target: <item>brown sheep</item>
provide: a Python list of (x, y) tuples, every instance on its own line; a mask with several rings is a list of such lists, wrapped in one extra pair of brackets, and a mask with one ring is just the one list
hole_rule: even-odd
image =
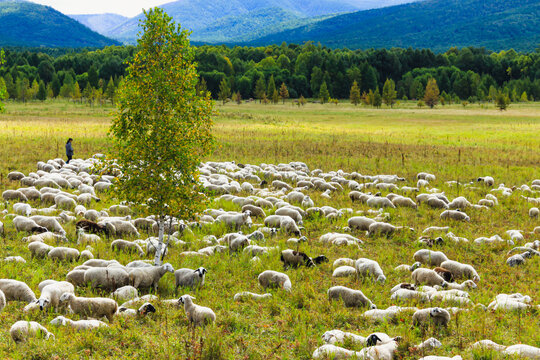
[(447, 282), (453, 282), (454, 280), (454, 278), (452, 272), (448, 270), (441, 267), (437, 267), (433, 269), (436, 272)]
[(97, 234), (101, 233), (107, 236), (109, 235), (109, 229), (104, 225), (98, 224), (92, 221), (86, 219), (82, 219), (76, 222), (76, 229), (82, 229), (89, 233)]

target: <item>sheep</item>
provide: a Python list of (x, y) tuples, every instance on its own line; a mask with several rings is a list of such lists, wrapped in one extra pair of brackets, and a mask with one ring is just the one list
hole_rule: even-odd
[(32, 213), (32, 208), (29, 204), (23, 203), (15, 203), (13, 206), (13, 210), (16, 214), (24, 216), (30, 216)]
[(358, 344), (364, 345), (366, 341), (365, 337), (352, 333), (339, 330), (333, 330), (329, 331), (326, 331), (322, 336), (323, 341), (327, 344), (343, 343), (347, 341), (353, 344)]
[(448, 260), (447, 256), (443, 252), (437, 251), (432, 251), (427, 249), (417, 250), (413, 256), (414, 260), (419, 262), (423, 264), (426, 264), (434, 266), (440, 266), (441, 263)]
[(354, 358), (361, 359), (357, 352), (340, 347), (336, 346), (332, 344), (325, 344), (315, 350), (312, 355), (312, 359), (328, 359), (341, 360)]
[(13, 171), (9, 173), (8, 172), (7, 179), (11, 181), (16, 181), (20, 180), (26, 176), (22, 173), (17, 171)]
[(369, 275), (373, 278), (378, 282), (382, 284), (387, 280), (379, 264), (375, 261), (370, 259), (364, 258), (360, 258), (355, 262), (355, 266), (358, 275), (365, 276)]
[(39, 215), (34, 215), (36, 216), (32, 216), (29, 218), (33, 220), (40, 226), (42, 226), (49, 230), (49, 231), (57, 233), (65, 236), (66, 232), (63, 228), (58, 221), (56, 217), (52, 217)]
[(135, 268), (129, 273), (129, 277), (130, 285), (138, 289), (141, 288), (149, 288), (153, 287), (155, 292), (157, 292), (158, 284), (160, 279), (164, 276), (166, 272), (174, 273), (174, 269), (170, 263), (167, 263), (160, 266), (139, 268)]
[(29, 200), (28, 199), (21, 191), (17, 190), (7, 190), (2, 193), (2, 198), (6, 201), (17, 200), (21, 202), (26, 202)]
[(69, 272), (66, 276), (66, 280), (75, 286), (82, 286), (86, 284), (84, 280), (84, 277), (86, 270), (80, 270), (76, 269)]
[(441, 267), (437, 267), (433, 269), (433, 270), (443, 278), (446, 282), (450, 283), (454, 281), (454, 278), (452, 272), (448, 270)]
[(380, 235), (384, 235), (388, 237), (398, 230), (405, 229), (412, 231), (415, 229), (403, 227), (401, 226), (397, 227), (391, 224), (383, 222), (375, 222), (370, 225), (369, 226), (368, 232), (369, 236)]
[(103, 225), (109, 229), (107, 233), (111, 235), (141, 237), (139, 233), (135, 226), (129, 221), (119, 219), (115, 218), (107, 218), (98, 224)]
[(367, 306), (371, 309), (376, 309), (376, 306), (359, 290), (355, 290), (342, 286), (335, 286), (328, 289), (328, 294), (329, 300), (337, 300), (342, 299), (346, 307), (356, 307)]
[(112, 241), (110, 246), (113, 251), (120, 251), (128, 253), (137, 253), (140, 257), (144, 257), (145, 253), (141, 247), (136, 243), (120, 239)]
[(458, 210), (446, 210), (440, 214), (440, 218), (443, 220), (468, 221), (470, 221), (470, 217), (465, 213)]
[(367, 200), (366, 203), (369, 207), (376, 208), (376, 209), (389, 207), (390, 208), (396, 208), (396, 206), (387, 198), (385, 197), (373, 196)]
[(133, 299), (138, 297), (138, 290), (131, 286), (127, 285), (116, 289), (112, 294), (111, 292), (111, 297), (117, 300), (125, 301)]
[(74, 294), (74, 287), (71, 283), (64, 281), (55, 281), (41, 288), (41, 293), (40, 298), (35, 301), (39, 305), (39, 309), (42, 311), (51, 307), (56, 310), (58, 309), (60, 296), (65, 293), (69, 293)]
[(290, 249), (286, 249), (281, 252), (280, 260), (283, 262), (285, 269), (289, 267), (298, 268), (296, 267), (304, 265), (307, 267), (311, 267), (319, 264), (323, 262), (328, 260), (323, 254), (313, 259), (304, 253), (296, 251)]
[(80, 219), (75, 225), (77, 230), (81, 229), (90, 233), (95, 234), (102, 234), (107, 235), (111, 234), (112, 226), (108, 226), (103, 224), (99, 224), (87, 219)]
[(27, 303), (31, 303), (36, 301), (36, 297), (34, 293), (26, 283), (19, 281), (11, 279), (0, 279), (0, 290), (4, 293), (6, 301), (22, 301)]
[(230, 240), (229, 247), (230, 251), (233, 252), (239, 251), (250, 244), (250, 240), (246, 237), (242, 235)]
[(190, 324), (197, 326), (201, 326), (207, 324), (215, 322), (216, 316), (214, 312), (209, 308), (194, 304), (192, 300), (196, 299), (189, 295), (184, 295), (178, 299), (178, 303), (184, 305), (184, 309), (188, 320)]
[(287, 233), (292, 234), (297, 236), (301, 236), (300, 230), (297, 225), (295, 221), (289, 216), (276, 215), (272, 215), (265, 218), (264, 222), (265, 226), (270, 227), (275, 227), (279, 228), (283, 230)]
[(529, 216), (532, 218), (538, 218), (540, 214), (540, 210), (538, 208), (534, 207), (530, 209), (529, 210)]
[(60, 298), (60, 303), (66, 303), (74, 313), (81, 316), (97, 318), (98, 319), (105, 316), (112, 325), (114, 315), (117, 311), (118, 305), (114, 300), (107, 298), (98, 298), (100, 297), (93, 298), (77, 297), (71, 293), (64, 293)]
[(292, 286), (291, 282), (289, 278), (286, 274), (271, 270), (267, 270), (258, 275), (258, 280), (260, 285), (265, 289), (269, 287), (281, 287), (285, 290), (289, 292), (291, 291)]
[(128, 285), (129, 281), (129, 275), (127, 271), (121, 267), (115, 266), (110, 267), (93, 267), (85, 271), (83, 279), (84, 279), (84, 284), (89, 284), (93, 288), (101, 288), (113, 291), (124, 286)]
[(349, 266), (354, 267), (355, 261), (355, 260), (348, 258), (339, 258), (334, 261), (333, 266), (334, 269), (341, 266)]
[(416, 285), (425, 284), (429, 286), (439, 285), (443, 287), (447, 287), (447, 282), (438, 274), (434, 270), (422, 268), (418, 268), (412, 272), (411, 277), (413, 281)]
[(6, 305), (7, 301), (5, 296), (2, 290), (0, 290), (0, 313), (3, 310)]
[(421, 263), (417, 261), (411, 265), (403, 264), (399, 265), (393, 269), (395, 270), (393, 271), (404, 271), (411, 272), (415, 270), (420, 267), (421, 267), (422, 264)]
[(410, 198), (402, 196), (396, 196), (391, 200), (393, 204), (397, 207), (405, 207), (417, 209), (417, 204)]
[(251, 213), (249, 210), (246, 211), (239, 214), (224, 214), (217, 217), (215, 221), (224, 223), (228, 227), (238, 229), (245, 225), (249, 225), (253, 222), (250, 217)]
[(50, 250), (47, 255), (49, 259), (61, 261), (75, 261), (79, 259), (80, 253), (77, 249), (66, 247), (57, 247)]
[(481, 340), (471, 345), (471, 349), (485, 349), (494, 350), (501, 353), (505, 355), (511, 356), (516, 355), (523, 358), (540, 359), (540, 348), (525, 344), (519, 344), (508, 346), (500, 345), (490, 340)]
[(307, 209), (308, 208), (314, 207), (314, 205), (315, 205), (313, 201), (310, 197), (309, 195), (305, 195), (301, 203), (301, 205), (302, 207)]
[(34, 257), (39, 258), (43, 258), (47, 256), (48, 252), (54, 248), (53, 246), (50, 246), (42, 242), (37, 241), (29, 244), (28, 245), (28, 249), (30, 250), (32, 258)]
[(246, 301), (250, 299), (257, 301), (269, 298), (273, 297), (272, 296), (272, 294), (268, 293), (262, 294), (258, 294), (250, 292), (245, 291), (245, 292), (236, 293), (234, 296), (234, 301), (243, 302), (241, 301)]
[(362, 216), (356, 216), (358, 217), (353, 217), (349, 219), (348, 220), (348, 226), (353, 230), (357, 230), (366, 231), (368, 230), (370, 225), (376, 222), (375, 220)]
[(456, 261), (448, 260), (441, 263), (440, 267), (450, 271), (456, 279), (464, 278), (471, 279), (475, 282), (480, 282), (480, 277), (476, 271), (471, 265), (460, 263)]
[(437, 308), (429, 308), (418, 310), (414, 313), (412, 318), (414, 326), (422, 325), (426, 325), (427, 323), (432, 321), (435, 326), (447, 327), (450, 320), (450, 314), (447, 310), (435, 307)]
[(73, 199), (62, 194), (59, 194), (55, 196), (54, 200), (55, 204), (58, 209), (63, 209), (72, 211), (77, 205), (76, 201)]
[(355, 267), (344, 265), (346, 266), (340, 266), (335, 269), (332, 275), (332, 277), (347, 277), (353, 275), (357, 275), (357, 271)]
[(247, 211), (250, 211), (251, 216), (253, 216), (257, 218), (265, 218), (266, 216), (266, 214), (262, 208), (254, 205), (249, 204), (245, 204), (247, 205), (242, 206), (241, 210), (242, 212), (243, 213)]
[(12, 325), (10, 329), (10, 333), (11, 337), (15, 343), (26, 341), (29, 337), (33, 337), (35, 336), (44, 338), (45, 340), (54, 339), (54, 335), (48, 331), (45, 327), (36, 322), (30, 321), (18, 321)]
[(449, 207), (449, 205), (443, 200), (437, 197), (438, 196), (430, 195), (425, 202), (426, 204), (432, 208), (437, 209), (448, 209)]
[(98, 235), (92, 234), (86, 234), (82, 228), (77, 229), (77, 244), (82, 245), (90, 244), (94, 244), (100, 241), (101, 239)]
[(155, 307), (150, 303), (146, 302), (136, 310), (127, 308), (128, 307), (123, 306), (119, 307), (117, 313), (118, 315), (126, 317), (127, 316), (133, 317), (134, 316), (145, 316), (149, 314), (150, 313), (155, 313), (156, 311)]
[(400, 337), (395, 337), (389, 341), (385, 342), (380, 345), (371, 346), (363, 349), (358, 353), (357, 357), (360, 359), (366, 359), (389, 360), (393, 360), (394, 354), (397, 350), (398, 344), (401, 339)]
[(493, 310), (501, 309), (506, 310), (518, 310), (525, 309), (531, 306), (527, 304), (532, 300), (529, 296), (525, 296), (519, 293), (513, 294), (500, 294), (496, 296), (495, 300), (488, 305), (488, 309)]
[(17, 216), (13, 219), (13, 223), (17, 232), (26, 231), (24, 232), (35, 233), (33, 232), (39, 233), (43, 233), (49, 231), (44, 227), (39, 225), (33, 220), (29, 218), (22, 216)]
[(198, 269), (194, 270), (186, 268), (179, 269), (174, 272), (175, 280), (175, 294), (177, 293), (178, 287), (183, 286), (181, 287), (186, 287), (191, 289), (198, 288), (204, 285), (205, 277), (207, 270), (203, 267), (199, 267)]
[(486, 186), (491, 187), (494, 185), (494, 181), (493, 177), (489, 176), (484, 176), (486, 177), (481, 177), (477, 178), (476, 182), (481, 182), (482, 184)]
[(89, 330), (93, 330), (102, 327), (108, 327), (108, 325), (102, 321), (93, 319), (87, 320), (80, 320), (74, 321), (63, 316), (59, 316), (50, 321), (50, 325), (61, 326), (69, 326), (74, 329), (80, 331)]

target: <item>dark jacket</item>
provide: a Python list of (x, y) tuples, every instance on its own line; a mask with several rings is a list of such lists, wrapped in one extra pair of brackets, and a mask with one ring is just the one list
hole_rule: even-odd
[(73, 149), (72, 144), (73, 143), (69, 142), (65, 144), (66, 151), (66, 155), (69, 156), (73, 156)]

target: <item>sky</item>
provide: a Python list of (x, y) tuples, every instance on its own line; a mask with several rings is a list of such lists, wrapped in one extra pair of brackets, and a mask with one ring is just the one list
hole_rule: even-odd
[(174, 0), (30, 0), (33, 2), (44, 5), (50, 6), (59, 11), (65, 14), (87, 14), (110, 13), (114, 13), (129, 17), (132, 17), (141, 13), (143, 8), (146, 9), (169, 2)]

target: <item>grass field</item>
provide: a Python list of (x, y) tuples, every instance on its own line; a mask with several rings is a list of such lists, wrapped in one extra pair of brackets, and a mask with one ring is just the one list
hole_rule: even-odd
[[(399, 264), (411, 264), (413, 253), (423, 247), (416, 242), (422, 229), (432, 225), (445, 225), (439, 218), (440, 211), (421, 206), (417, 210), (403, 208), (389, 209), (390, 223), (416, 228), (416, 233), (399, 234), (389, 239), (355, 234), (366, 242), (361, 248), (324, 246), (318, 242), (319, 235), (346, 227), (347, 216), (336, 221), (318, 219), (305, 221), (308, 242), (299, 248), (312, 256), (324, 253), (331, 261), (317, 268), (288, 270), (293, 286), (291, 294), (272, 289), (273, 298), (265, 302), (234, 303), (232, 296), (239, 291), (263, 292), (257, 282), (257, 275), (266, 269), (283, 270), (277, 249), (253, 265), (248, 254), (221, 254), (203, 259), (179, 257), (180, 251), (202, 249), (201, 237), (211, 233), (219, 236), (227, 232), (225, 228), (215, 225), (195, 231), (185, 247), (172, 249), (168, 260), (175, 268), (204, 266), (208, 271), (205, 287), (192, 293), (198, 304), (211, 307), (217, 314), (217, 324), (203, 329), (189, 330), (183, 310), (158, 306), (158, 312), (149, 318), (118, 320), (109, 328), (90, 333), (78, 333), (69, 329), (57, 329), (47, 323), (57, 315), (53, 312), (22, 315), (22, 303), (10, 302), (0, 314), (0, 358), (17, 359), (309, 359), (314, 350), (322, 344), (321, 335), (327, 330), (340, 329), (364, 335), (378, 331), (405, 338), (397, 357), (401, 359), (416, 359), (422, 356), (407, 349), (432, 335), (444, 344), (432, 354), (448, 356), (460, 354), (466, 359), (492, 359), (501, 355), (472, 353), (467, 347), (475, 341), (487, 338), (501, 344), (510, 345), (520, 342), (540, 347), (540, 317), (535, 309), (518, 312), (492, 312), (474, 308), (453, 317), (448, 330), (412, 328), (410, 313), (403, 313), (392, 322), (372, 323), (361, 316), (366, 309), (346, 309), (338, 302), (328, 302), (327, 288), (339, 284), (362, 290), (381, 310), (393, 305), (389, 291), (397, 283), (410, 281), (410, 275), (392, 270)], [(489, 193), (489, 189), (473, 190), (446, 186), (444, 182), (450, 180), (470, 181), (479, 176), (492, 175), (498, 183), (519, 186), (540, 177), (540, 103), (514, 104), (505, 112), (496, 111), (491, 104), (417, 109), (412, 102), (391, 109), (356, 108), (348, 104), (332, 105), (309, 104), (305, 106), (251, 104), (216, 106), (215, 129), (218, 145), (209, 160), (232, 161), (255, 164), (303, 161), (312, 169), (355, 171), (364, 174), (397, 174), (407, 179), (406, 185), (415, 185), (417, 171), (428, 171), (438, 176), (433, 186), (445, 191), (450, 199), (462, 194), (474, 203)], [(6, 114), (0, 114), (0, 176), (3, 189), (18, 187), (5, 179), (10, 170), (35, 171), (37, 161), (64, 156), (64, 143), (68, 137), (74, 138), (75, 156), (85, 158), (108, 149), (107, 131), (112, 107), (90, 107), (63, 102), (8, 104)], [(504, 264), (509, 245), (455, 244), (448, 241), (436, 248), (452, 259), (475, 266), (482, 278), (477, 289), (470, 291), (472, 302), (487, 305), (500, 293), (520, 293), (532, 296), (534, 304), (540, 304), (540, 259), (534, 258), (521, 267), (511, 268)], [(509, 229), (524, 229), (527, 242), (536, 237), (528, 233), (540, 223), (527, 215), (530, 205), (516, 191), (508, 198), (499, 197), (500, 205), (490, 210), (470, 210), (471, 223), (449, 222), (453, 234), (473, 240), (481, 236), (502, 235)], [(3, 219), (7, 234), (0, 249), (0, 256), (21, 255), (27, 260), (26, 264), (0, 264), (0, 278), (12, 278), (24, 281), (37, 292), (37, 283), (48, 278), (60, 280), (76, 265), (33, 259), (8, 219)], [(363, 279), (332, 279), (332, 261), (341, 257), (376, 259), (389, 279), (383, 286)], [(56, 334), (56, 340), (48, 342), (34, 339), (26, 344), (15, 345), (8, 335), (9, 326), (21, 318), (38, 321)], [(309, 192), (317, 205), (368, 210), (365, 204), (352, 204), (345, 191), (326, 200), (316, 191)], [(106, 242), (94, 246), (96, 257), (117, 260), (124, 264), (135, 258), (129, 255), (112, 253)], [(160, 284), (159, 297), (165, 299), (174, 298), (174, 277), (167, 273)], [(286, 248), (287, 235), (281, 234), (260, 245)], [(214, 207), (229, 210), (241, 209), (230, 202), (220, 201)], [(105, 196), (96, 208), (105, 208), (119, 201)], [(97, 296), (95, 291), (85, 288), (76, 290), (77, 296)], [(65, 224), (69, 239), (76, 239), (74, 224)]]

